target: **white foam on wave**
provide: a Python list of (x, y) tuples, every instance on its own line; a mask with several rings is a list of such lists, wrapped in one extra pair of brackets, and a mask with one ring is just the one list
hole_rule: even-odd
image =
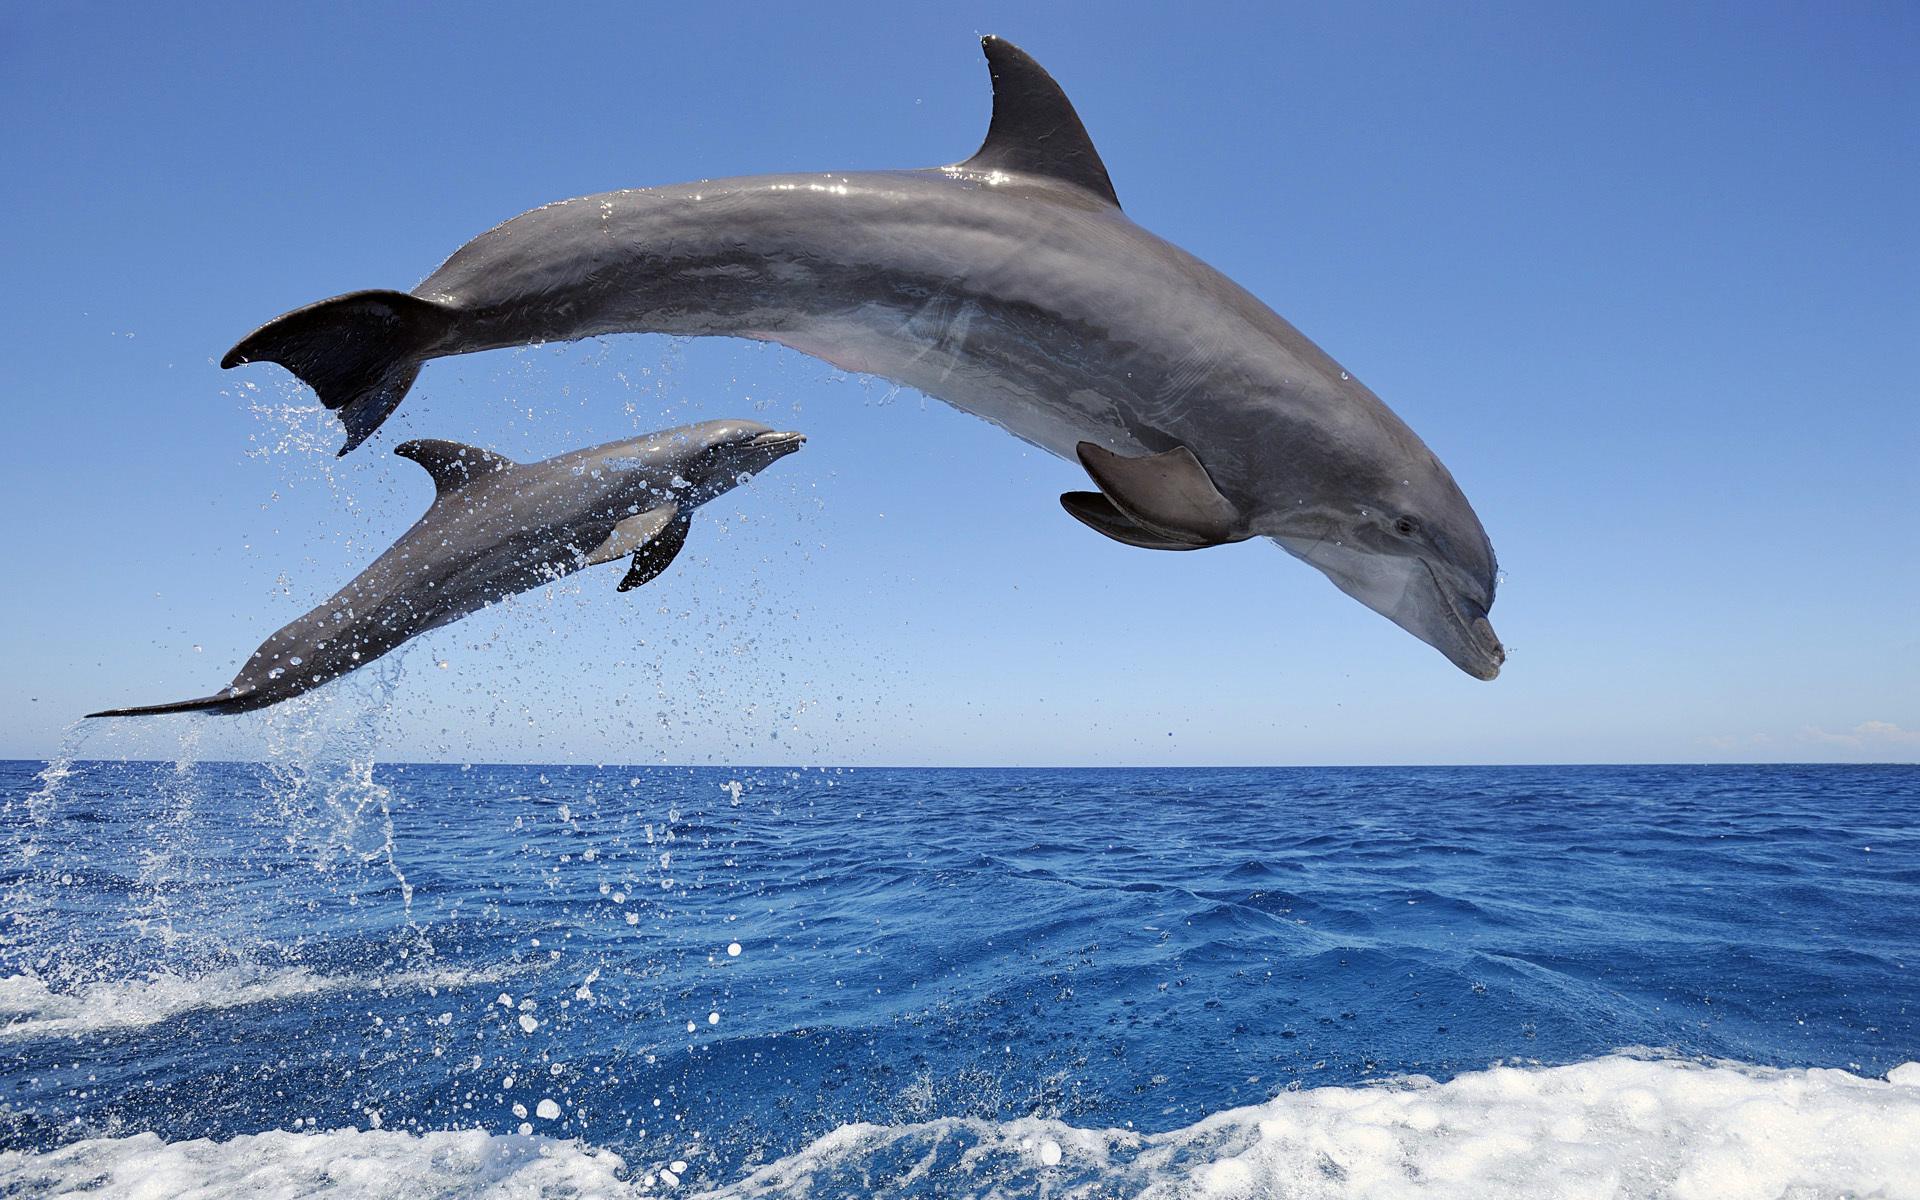
[(146, 1027), (189, 1012), (227, 1009), (342, 992), (379, 992), (441, 990), (496, 982), (510, 974), (507, 970), (424, 969), (383, 976), (325, 975), (300, 966), (270, 972), (236, 967), (194, 975), (156, 973), (143, 977), (92, 982), (69, 991), (56, 991), (43, 979), (30, 975), (0, 976), (0, 1040), (25, 1037), (74, 1036)]
[(274, 1131), (218, 1142), (202, 1139), (169, 1144), (153, 1134), (86, 1140), (44, 1153), (0, 1152), (0, 1194), (116, 1200), (291, 1200), (310, 1197), (334, 1200), (537, 1200), (631, 1195), (631, 1186), (618, 1177), (622, 1161), (611, 1153), (544, 1138), (463, 1131), (418, 1134), (373, 1130), (345, 1130), (308, 1134)]
[(1491, 1200), (1502, 1197), (1552, 1197), (1561, 1200), (1817, 1200), (1857, 1197), (1920, 1198), (1920, 1063), (1897, 1068), (1885, 1082), (1827, 1069), (1789, 1070), (1611, 1056), (1561, 1068), (1497, 1068), (1464, 1074), (1444, 1084), (1423, 1077), (1374, 1086), (1324, 1088), (1285, 1093), (1264, 1104), (1223, 1111), (1182, 1129), (1150, 1136), (1123, 1130), (1092, 1131), (1036, 1119), (999, 1123), (955, 1118), (905, 1126), (849, 1125), (709, 1196), (736, 1200), (853, 1195), (975, 1197), (1045, 1194), (1064, 1197), (1331, 1200)]
[(164, 1142), (153, 1134), (84, 1140), (49, 1152), (0, 1152), (0, 1193), (115, 1200), (182, 1197), (198, 1200), (357, 1200), (392, 1197), (548, 1200), (697, 1194), (705, 1200), (825, 1200), (840, 1197), (1138, 1197), (1144, 1200), (1347, 1200), (1553, 1198), (1557, 1200), (1913, 1200), (1920, 1195), (1920, 1063), (1905, 1065), (1879, 1081), (1832, 1069), (1789, 1070), (1613, 1056), (1559, 1068), (1494, 1068), (1439, 1083), (1426, 1079), (1285, 1093), (1266, 1103), (1222, 1112), (1162, 1135), (1079, 1128), (1035, 1117), (1003, 1122), (954, 1118), (904, 1125), (850, 1124), (714, 1192), (694, 1192), (697, 1180), (627, 1165), (613, 1152), (559, 1140), (468, 1131), (417, 1134), (392, 1131), (267, 1132), (224, 1141)]

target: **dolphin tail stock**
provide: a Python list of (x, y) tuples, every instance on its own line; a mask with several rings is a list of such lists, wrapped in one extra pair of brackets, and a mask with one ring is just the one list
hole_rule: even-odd
[(249, 702), (252, 696), (250, 691), (229, 691), (223, 694), (169, 703), (112, 709), (86, 714), (87, 719), (109, 717), (144, 716), (191, 712), (205, 712), (219, 716), (244, 712), (260, 706)]
[(338, 453), (344, 456), (373, 433), (406, 395), (424, 361), (452, 327), (453, 313), (448, 306), (400, 292), (366, 289), (310, 304), (275, 318), (240, 340), (220, 361), (223, 369), (261, 360), (280, 364), (313, 388), (325, 406), (337, 412), (346, 430), (346, 442)]

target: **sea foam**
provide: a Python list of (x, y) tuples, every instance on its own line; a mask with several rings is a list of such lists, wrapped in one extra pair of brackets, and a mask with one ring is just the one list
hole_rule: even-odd
[(544, 1138), (462, 1131), (415, 1134), (375, 1130), (344, 1130), (309, 1134), (274, 1131), (219, 1142), (203, 1139), (168, 1144), (149, 1132), (125, 1138), (89, 1139), (43, 1154), (0, 1153), (0, 1194), (115, 1200), (290, 1200), (296, 1197), (324, 1197), (333, 1200), (537, 1200), (631, 1195), (633, 1188), (619, 1177), (622, 1164), (616, 1155)]
[(729, 1184), (716, 1186), (701, 1162), (673, 1176), (576, 1142), (470, 1131), (417, 1134), (392, 1131), (268, 1132), (224, 1141), (165, 1142), (153, 1135), (83, 1140), (52, 1151), (0, 1153), (0, 1192), (113, 1200), (159, 1197), (359, 1200), (393, 1196), (531, 1200), (689, 1194), (720, 1200), (843, 1197), (1107, 1197), (1319, 1200), (1550, 1197), (1566, 1200), (1813, 1200), (1920, 1198), (1920, 1063), (1906, 1064), (1881, 1081), (1830, 1069), (1795, 1070), (1612, 1056), (1564, 1067), (1494, 1067), (1440, 1083), (1424, 1079), (1286, 1092), (1263, 1104), (1227, 1110), (1167, 1133), (1085, 1129), (1035, 1117), (1002, 1122), (955, 1118), (903, 1125), (849, 1124)]
[(34, 975), (0, 976), (0, 1040), (39, 1037), (73, 1037), (145, 1027), (194, 1011), (218, 1010), (352, 991), (387, 992), (453, 988), (495, 982), (509, 974), (503, 970), (424, 969), (382, 976), (326, 975), (301, 966), (268, 972), (235, 967), (194, 975), (157, 973), (141, 978), (106, 980), (59, 992)]
[(849, 1125), (717, 1192), (730, 1200), (847, 1195), (973, 1197), (1037, 1194), (1083, 1197), (1333, 1200), (1491, 1200), (1505, 1196), (1567, 1200), (1816, 1200), (1864, 1197), (1904, 1200), (1920, 1197), (1920, 1064), (1906, 1064), (1883, 1082), (1829, 1069), (1788, 1070), (1612, 1056), (1555, 1068), (1494, 1067), (1443, 1083), (1417, 1078), (1364, 1087), (1332, 1087), (1284, 1093), (1264, 1104), (1226, 1110), (1181, 1129), (1149, 1136), (1122, 1130), (1091, 1131), (1034, 1119), (999, 1123), (955, 1118), (905, 1126)]

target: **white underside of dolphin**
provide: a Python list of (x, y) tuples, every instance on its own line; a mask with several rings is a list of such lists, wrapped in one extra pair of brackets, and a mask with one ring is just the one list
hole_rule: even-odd
[(1050, 75), (1009, 42), (986, 38), (995, 105), (986, 144), (963, 164), (920, 170), (756, 176), (614, 192), (559, 202), (521, 215), (471, 241), (411, 292), (358, 292), (295, 310), (241, 340), (222, 365), (273, 360), (296, 372), (343, 418), (351, 450), (398, 404), (427, 359), (494, 348), (629, 331), (764, 339), (913, 387), (1087, 467), (1099, 490), (1064, 496), (1066, 510), (1097, 531), (1134, 546), (1186, 550), (1266, 535), (1481, 679), (1494, 677), (1505, 655), (1487, 620), (1496, 578), (1492, 547), (1460, 488), (1422, 441), (1365, 386), (1264, 304), (1220, 273), (1128, 220), (1079, 117)]

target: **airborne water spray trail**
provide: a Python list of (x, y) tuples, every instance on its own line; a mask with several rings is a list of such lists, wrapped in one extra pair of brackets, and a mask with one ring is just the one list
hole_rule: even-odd
[(180, 733), (178, 755), (167, 778), (158, 786), (166, 798), (165, 808), (150, 825), (134, 886), (137, 914), (129, 920), (142, 936), (155, 938), (165, 945), (173, 945), (180, 937), (172, 901), (175, 894), (193, 895), (191, 876), (197, 865), (198, 832), (192, 824), (201, 783), (195, 774), (205, 729), (204, 722), (189, 719)]
[(51, 889), (58, 884), (57, 870), (39, 862), (43, 849), (40, 841), (49, 828), (82, 746), (91, 732), (82, 720), (64, 727), (58, 752), (35, 774), (32, 791), (18, 800), (10, 793), (0, 804), (0, 831), (4, 831), (8, 856), (11, 860), (0, 872), (6, 883), (0, 890), (0, 905), (4, 905), (4, 917), (0, 921), (0, 973), (9, 976), (34, 969), (27, 961), (40, 923), (51, 902)]
[[(28, 1038), (136, 1027), (188, 1012), (272, 1002), (419, 979), (425, 987), (464, 986), (487, 972), (389, 973), (390, 964), (433, 951), (413, 914), (413, 889), (395, 845), (392, 793), (374, 778), (378, 732), (389, 716), (402, 663), (396, 660), (282, 711), (219, 722), (193, 716), (148, 718), (128, 726), (89, 725), (69, 732), (61, 756), (36, 773), (31, 791), (8, 793), (1, 805), (13, 860), (6, 869), (6, 927), (0, 931), (0, 1034)], [(400, 946), (385, 937), (341, 963), (311, 962), (255, 879), (280, 878), (282, 889), (354, 908), (367, 891), (362, 868), (376, 868), (398, 891)], [(78, 761), (81, 742), (90, 737), (105, 752), (148, 743), (156, 732), (173, 734), (173, 762)], [(228, 752), (237, 746), (265, 761), (249, 766), (203, 762), (209, 742)], [(251, 780), (253, 796), (235, 795), (235, 774)], [(98, 833), (115, 824), (126, 832), (106, 843)]]
[(314, 872), (331, 875), (342, 857), (363, 865), (379, 863), (399, 888), (405, 926), (428, 954), (432, 948), (413, 916), (413, 888), (395, 854), (392, 790), (373, 777), (382, 730), (390, 720), (409, 651), (405, 647), (333, 686), (264, 712), (268, 754), (262, 763), (264, 799), (283, 827), (289, 847), (305, 844)]
[[(50, 816), (72, 771), (77, 756), (90, 731), (85, 720), (71, 722), (63, 729), (59, 751), (36, 776), (37, 787), (24, 801), (27, 829), (19, 848), (23, 863), (29, 863), (40, 852), (36, 838), (48, 825)], [(0, 817), (11, 816), (14, 804), (10, 797), (0, 808)]]

